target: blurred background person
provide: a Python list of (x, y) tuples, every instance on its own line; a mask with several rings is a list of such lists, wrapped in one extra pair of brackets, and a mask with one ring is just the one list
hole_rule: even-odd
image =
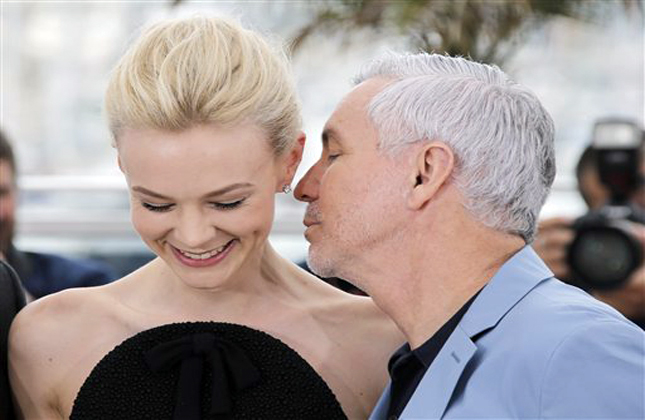
[(28, 299), (35, 299), (67, 288), (93, 286), (105, 284), (115, 279), (116, 275), (108, 265), (98, 261), (66, 258), (58, 255), (17, 250), (13, 243), (16, 219), (16, 210), (18, 198), (17, 177), (17, 164), (13, 150), (6, 136), (0, 131), (0, 253), (4, 254), (5, 260), (17, 272), (28, 295)]
[[(641, 327), (645, 327), (645, 263), (642, 258), (645, 245), (645, 160), (643, 156), (645, 152), (645, 134), (635, 122), (622, 120), (613, 120), (612, 124), (621, 124), (627, 127), (632, 126), (635, 137), (632, 146), (619, 145), (618, 150), (622, 149), (628, 158), (624, 162), (620, 162), (619, 174), (600, 174), (609, 171), (604, 168), (601, 158), (605, 149), (600, 149), (592, 143), (582, 153), (576, 167), (576, 174), (578, 190), (590, 212), (583, 218), (579, 219), (558, 216), (545, 219), (540, 224), (537, 238), (534, 244), (536, 250), (558, 277), (584, 289), (599, 299), (613, 306)], [(640, 263), (623, 278), (608, 284), (594, 283), (593, 279), (585, 280), (585, 274), (576, 271), (573, 267), (571, 247), (579, 234), (581, 223), (591, 217), (599, 217), (612, 207), (624, 213), (617, 216), (625, 230), (626, 237), (630, 237), (637, 252), (641, 254)], [(601, 274), (611, 263), (618, 264), (621, 259), (620, 255), (603, 252), (604, 247), (611, 247), (613, 252), (619, 252), (617, 246), (606, 239), (600, 239), (597, 244), (591, 244), (589, 237), (578, 239), (581, 243), (577, 249), (588, 249), (592, 247), (598, 250), (597, 259), (590, 254), (585, 257), (589, 263), (600, 264), (596, 267)], [(633, 180), (621, 199), (615, 195), (621, 195), (611, 183), (613, 178), (621, 183), (620, 179)], [(604, 125), (606, 120), (599, 120), (595, 126)], [(600, 220), (591, 223), (606, 223)]]
[(14, 420), (15, 414), (10, 389), (7, 368), (7, 344), (9, 328), (14, 317), (17, 313), (25, 304), (25, 297), (19, 279), (13, 270), (4, 262), (2, 253), (0, 253), (0, 419), (7, 420)]

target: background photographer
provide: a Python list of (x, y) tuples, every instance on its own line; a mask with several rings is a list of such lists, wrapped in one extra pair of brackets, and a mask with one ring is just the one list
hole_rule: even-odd
[[(574, 219), (561, 217), (553, 217), (540, 222), (538, 236), (533, 246), (549, 266), (558, 278), (588, 290), (592, 295), (614, 307), (641, 327), (645, 329), (645, 263), (641, 261), (638, 267), (621, 283), (617, 283), (608, 289), (598, 288), (576, 277), (570, 263), (569, 249), (575, 238)], [(593, 143), (582, 153), (576, 169), (578, 188), (590, 211), (602, 211), (614, 198), (611, 189), (601, 181), (599, 164), (599, 152)], [(644, 132), (638, 127), (639, 140), (633, 154), (638, 162), (634, 169), (636, 182), (624, 199), (626, 205), (630, 206), (636, 213), (645, 211), (645, 161)], [(645, 226), (642, 221), (633, 221), (639, 217), (630, 217), (631, 221), (621, 220), (633, 240), (640, 244), (640, 253), (645, 247)], [(602, 258), (598, 263), (605, 265), (611, 261)], [(604, 123), (599, 121), (596, 127)]]
[(103, 285), (117, 278), (111, 267), (102, 262), (86, 259), (72, 259), (58, 255), (18, 250), (14, 244), (14, 239), (18, 198), (17, 171), (17, 164), (12, 147), (5, 135), (0, 130), (0, 252), (5, 260), (17, 273), (27, 294), (28, 300), (38, 299), (43, 296), (69, 288)]

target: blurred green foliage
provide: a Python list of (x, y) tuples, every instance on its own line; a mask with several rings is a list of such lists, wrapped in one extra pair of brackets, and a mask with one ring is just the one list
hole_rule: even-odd
[(502, 65), (526, 36), (550, 20), (556, 18), (567, 18), (592, 22), (600, 20), (604, 15), (619, 8), (628, 13), (638, 13), (642, 19), (642, 2), (635, 0), (395, 0), (391, 1), (375, 0), (319, 0), (309, 2), (315, 10), (312, 20), (297, 33), (292, 42), (293, 51), (297, 52), (314, 33), (341, 34), (346, 40), (355, 30), (368, 29), (379, 35), (402, 35), (408, 38), (411, 49), (455, 55), (468, 56), (475, 60)]
[[(589, 22), (599, 22), (605, 17), (617, 11), (627, 14), (634, 14), (643, 21), (643, 1), (639, 0), (303, 0), (312, 10), (311, 20), (298, 30), (291, 42), (292, 52), (296, 53), (312, 35), (319, 33), (327, 35), (339, 34), (346, 42), (356, 30), (370, 30), (377, 36), (397, 35), (407, 37), (411, 50), (466, 56), (478, 61), (503, 65), (526, 37), (552, 19), (565, 18)], [(172, 6), (191, 2), (188, 0), (171, 0)]]

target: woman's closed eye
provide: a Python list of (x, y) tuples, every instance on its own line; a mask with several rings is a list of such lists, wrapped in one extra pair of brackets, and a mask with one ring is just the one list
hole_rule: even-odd
[[(216, 209), (221, 210), (231, 210), (236, 208), (240, 206), (247, 199), (245, 198), (242, 199), (228, 202), (209, 202), (208, 205)], [(150, 211), (157, 212), (166, 212), (172, 210), (176, 205), (171, 203), (167, 204), (156, 204), (142, 201), (141, 204), (144, 208)]]
[(210, 204), (214, 207), (221, 210), (229, 210), (234, 209), (240, 206), (245, 200), (245, 198), (239, 200), (228, 202), (211, 202)]
[(141, 202), (142, 206), (148, 210), (156, 212), (165, 212), (171, 210), (174, 205), (172, 204), (156, 204), (145, 202)]

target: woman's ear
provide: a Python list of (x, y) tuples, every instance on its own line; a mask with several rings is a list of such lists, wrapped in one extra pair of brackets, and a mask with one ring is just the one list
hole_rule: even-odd
[(289, 150), (284, 158), (284, 167), (285, 169), (283, 181), (279, 187), (280, 191), (284, 185), (290, 185), (292, 182), (298, 167), (302, 159), (306, 137), (305, 132), (300, 132), (291, 150)]
[(125, 173), (125, 172), (120, 155), (117, 154), (117, 163), (120, 170), (124, 175)]
[(413, 187), (408, 199), (408, 205), (410, 209), (417, 210), (423, 208), (426, 204), (433, 199), (452, 174), (455, 164), (455, 158), (451, 149), (445, 143), (438, 141), (434, 141), (423, 145), (423, 147), (419, 148), (414, 158), (414, 172), (412, 178)]

